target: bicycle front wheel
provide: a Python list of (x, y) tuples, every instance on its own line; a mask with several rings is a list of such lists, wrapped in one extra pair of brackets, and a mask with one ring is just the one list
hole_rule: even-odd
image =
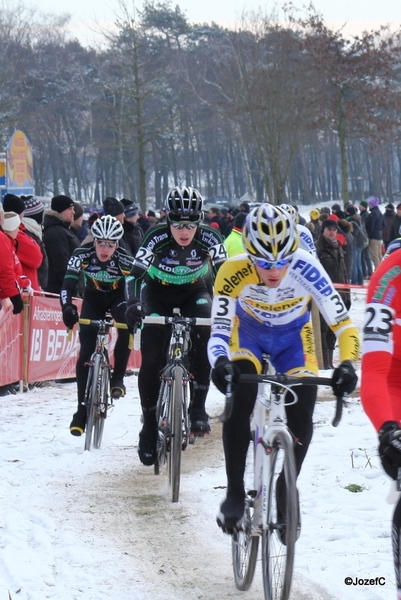
[(235, 583), (238, 590), (244, 591), (248, 590), (253, 580), (257, 560), (259, 541), (259, 537), (255, 531), (256, 525), (254, 522), (254, 500), (256, 493), (254, 489), (254, 444), (252, 440), (249, 445), (246, 461), (244, 480), (246, 493), (243, 526), (241, 530), (232, 535), (232, 559)]
[(92, 363), (89, 367), (87, 383), (85, 397), (85, 401), (87, 409), (87, 418), (85, 436), (85, 444), (84, 449), (89, 451), (91, 449), (93, 429), (95, 420), (96, 407), (98, 403), (98, 383), (101, 367), (101, 354), (95, 354)]
[(154, 466), (154, 472), (156, 476), (163, 472), (167, 457), (168, 443), (170, 435), (169, 407), (170, 403), (169, 396), (170, 392), (170, 388), (165, 380), (162, 379), (159, 392), (156, 415), (158, 426), (157, 454)]
[(268, 484), (267, 515), (267, 526), (263, 531), (262, 554), (262, 562), (264, 591), (266, 600), (288, 600), (292, 581), (298, 518), (298, 500), (296, 486), (296, 472), (292, 440), (283, 432), (277, 432), (273, 439), (270, 457), (270, 472)]
[(95, 408), (94, 423), (93, 442), (94, 448), (99, 449), (101, 445), (106, 417), (107, 417), (108, 403), (108, 392), (110, 384), (110, 374), (108, 366), (103, 363), (100, 368), (98, 383), (97, 403)]
[(183, 403), (183, 368), (177, 365), (173, 370), (173, 377), (170, 406), (170, 420), (171, 430), (170, 451), (168, 465), (169, 463), (169, 481), (171, 488), (171, 498), (172, 502), (177, 502), (179, 497), (180, 483), (181, 461), (182, 437)]

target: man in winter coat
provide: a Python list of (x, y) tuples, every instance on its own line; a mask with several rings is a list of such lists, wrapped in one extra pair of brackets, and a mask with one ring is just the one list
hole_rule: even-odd
[(379, 208), (379, 199), (376, 197), (372, 197), (368, 199), (368, 204), (370, 212), (369, 216), (366, 220), (366, 229), (369, 239), (369, 249), (375, 270), (378, 266), (382, 259), (381, 249), (383, 237), (382, 232), (385, 224), (383, 215)]
[[(370, 255), (369, 246), (368, 246), (362, 250), (361, 254), (361, 258), (363, 278), (370, 278), (372, 274), (373, 270), (372, 265), (372, 260)], [(369, 217), (368, 204), (366, 200), (362, 200), (359, 205), (359, 208), (362, 226), (365, 227), (366, 232), (366, 221)]]
[(122, 239), (126, 246), (127, 251), (133, 256), (135, 256), (141, 244), (143, 237), (143, 231), (137, 223), (139, 216), (139, 206), (127, 199), (122, 199), (121, 202), (124, 206), (124, 219), (123, 223), (124, 233)]
[(74, 204), (72, 199), (64, 195), (59, 195), (52, 198), (51, 204), (51, 208), (45, 211), (43, 226), (43, 239), (48, 257), (49, 262), (48, 283), (45, 291), (56, 294), (60, 294), (69, 259), (76, 248), (80, 245), (78, 240), (75, 235), (71, 230), (71, 225), (74, 220)]
[(395, 213), (393, 204), (389, 203), (385, 208), (384, 219), (385, 224), (382, 233), (383, 239), (383, 243), (386, 250), (390, 242), (391, 231), (392, 229), (392, 224), (395, 217)]
[(389, 242), (390, 242), (398, 238), (401, 225), (401, 203), (399, 203), (396, 207), (396, 211), (392, 224), (391, 232), (390, 233)]
[[(338, 221), (330, 218), (323, 221), (320, 235), (316, 242), (316, 249), (317, 255), (322, 265), (327, 272), (330, 278), (333, 283), (347, 283), (347, 274), (343, 251), (340, 244), (337, 239), (338, 227)], [(336, 336), (327, 325), (323, 318), (321, 321), (321, 333), (324, 368), (329, 369), (333, 368), (333, 357), (336, 340)], [(348, 310), (351, 304), (349, 290), (338, 292)]]

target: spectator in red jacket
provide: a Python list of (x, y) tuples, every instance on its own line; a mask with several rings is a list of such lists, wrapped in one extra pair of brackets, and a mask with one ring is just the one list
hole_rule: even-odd
[(19, 216), (20, 220), (19, 230), (16, 239), (16, 252), (22, 267), (22, 273), (30, 280), (32, 289), (38, 291), (42, 288), (39, 283), (38, 270), (41, 266), (44, 259), (44, 255), (40, 245), (36, 238), (28, 233), (28, 230), (22, 220), (24, 217), (26, 207), (23, 199), (18, 196), (11, 194), (6, 194), (4, 198), (4, 207), (5, 213), (14, 212)]
[(16, 314), (20, 313), (23, 309), (23, 304), (18, 283), (17, 276), (15, 270), (15, 263), (14, 254), (10, 246), (10, 243), (8, 237), (3, 230), (2, 227), (4, 223), (4, 214), (3, 205), (0, 201), (0, 254), (1, 258), (0, 263), (0, 299), (10, 298), (14, 308), (13, 313)]

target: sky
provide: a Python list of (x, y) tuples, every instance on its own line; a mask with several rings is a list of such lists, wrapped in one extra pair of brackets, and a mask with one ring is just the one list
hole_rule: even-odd
[[(335, 28), (339, 27), (346, 23), (351, 33), (356, 34), (360, 33), (365, 29), (377, 28), (381, 23), (397, 23), (401, 26), (401, 4), (396, 0), (352, 0), (314, 0), (313, 3), (316, 10), (323, 15), (324, 20), (331, 26)], [(75, 33), (82, 43), (89, 41), (93, 38), (93, 31), (97, 24), (106, 29), (112, 26), (116, 16), (123, 15), (120, 0), (56, 0), (25, 0), (25, 5), (34, 6), (44, 12), (58, 13), (67, 12), (73, 16), (72, 26)], [(172, 6), (178, 4), (190, 22), (209, 22), (214, 21), (222, 25), (229, 25), (239, 19), (243, 11), (257, 10), (260, 6), (269, 13), (275, 5), (279, 7), (284, 5), (283, 0), (276, 2), (262, 2), (255, 0), (206, 0), (200, 2), (193, 0), (172, 0)], [(134, 5), (140, 10), (143, 1), (124, 0), (125, 4), (130, 11)], [(293, 4), (302, 11), (310, 2), (295, 0)]]
[[(208, 396), (207, 407), (212, 419), (212, 433), (203, 440), (199, 440), (183, 453), (180, 498), (178, 503), (170, 503), (166, 475), (154, 476), (153, 469), (142, 466), (137, 455), (138, 432), (141, 426), (137, 376), (125, 377), (127, 395), (119, 400), (107, 421), (101, 450), (83, 451), (83, 439), (70, 436), (68, 426), (77, 401), (75, 384), (50, 382), (47, 386), (33, 388), (29, 392), (0, 397), (0, 469), (2, 480), (0, 494), (0, 600), (167, 600), (199, 600), (263, 598), (262, 579), (259, 559), (252, 588), (245, 594), (236, 590), (231, 567), (231, 539), (216, 526), (215, 516), (224, 497), (226, 481), (218, 416), (222, 409), (223, 396), (212, 386)], [(314, 437), (298, 480), (302, 529), (296, 548), (295, 566), (291, 600), (390, 600), (396, 597), (391, 548), (390, 531), (393, 506), (386, 501), (391, 483), (381, 468), (377, 452), (377, 435), (361, 407), (358, 390), (348, 403), (339, 426), (333, 429), (334, 402), (329, 388), (321, 388), (314, 416)], [(360, 328), (364, 311), (364, 291), (359, 290), (354, 293), (351, 315)], [(359, 585), (360, 580), (381, 578), (373, 585)], [(349, 486), (359, 486), (359, 493), (350, 492)], [(346, 577), (351, 577), (352, 585), (343, 583)]]

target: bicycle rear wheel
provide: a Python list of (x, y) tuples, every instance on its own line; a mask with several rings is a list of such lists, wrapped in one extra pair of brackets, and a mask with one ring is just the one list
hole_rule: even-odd
[(108, 392), (110, 385), (110, 374), (108, 366), (104, 364), (101, 364), (98, 382), (98, 393), (96, 406), (95, 408), (94, 423), (93, 442), (94, 448), (99, 449), (101, 445), (106, 417), (107, 417), (108, 403)]
[(169, 481), (171, 488), (171, 498), (172, 502), (177, 502), (179, 497), (180, 483), (181, 459), (182, 439), (183, 399), (183, 368), (179, 366), (175, 366), (172, 372), (173, 378), (171, 394), (170, 409), (170, 416), (171, 434), (169, 460)]
[(249, 445), (246, 461), (244, 481), (246, 493), (245, 504), (245, 510), (243, 524), (243, 529), (232, 535), (232, 558), (235, 583), (238, 590), (244, 591), (248, 590), (253, 580), (257, 560), (259, 541), (259, 536), (255, 535), (254, 512), (254, 499), (255, 495), (254, 484), (254, 444), (252, 440)]
[(167, 457), (168, 441), (170, 436), (169, 407), (170, 402), (169, 397), (171, 388), (164, 379), (162, 380), (159, 392), (156, 415), (158, 426), (157, 454), (154, 466), (154, 472), (156, 476), (163, 472)]
[[(262, 554), (262, 562), (264, 591), (266, 600), (288, 600), (292, 581), (298, 518), (298, 503), (296, 487), (296, 473), (292, 442), (284, 432), (277, 432), (272, 442), (272, 450), (270, 456), (270, 472), (268, 484), (267, 515), (267, 527), (263, 531)], [(283, 525), (282, 518), (278, 518), (277, 503), (277, 480), (281, 474), (280, 510), (284, 516), (285, 525)]]
[(87, 409), (87, 418), (85, 436), (85, 442), (84, 449), (89, 451), (91, 449), (93, 429), (94, 425), (96, 406), (98, 403), (98, 382), (100, 374), (101, 364), (101, 354), (95, 354), (91, 362), (92, 363), (89, 367), (87, 383), (85, 395), (85, 401)]

